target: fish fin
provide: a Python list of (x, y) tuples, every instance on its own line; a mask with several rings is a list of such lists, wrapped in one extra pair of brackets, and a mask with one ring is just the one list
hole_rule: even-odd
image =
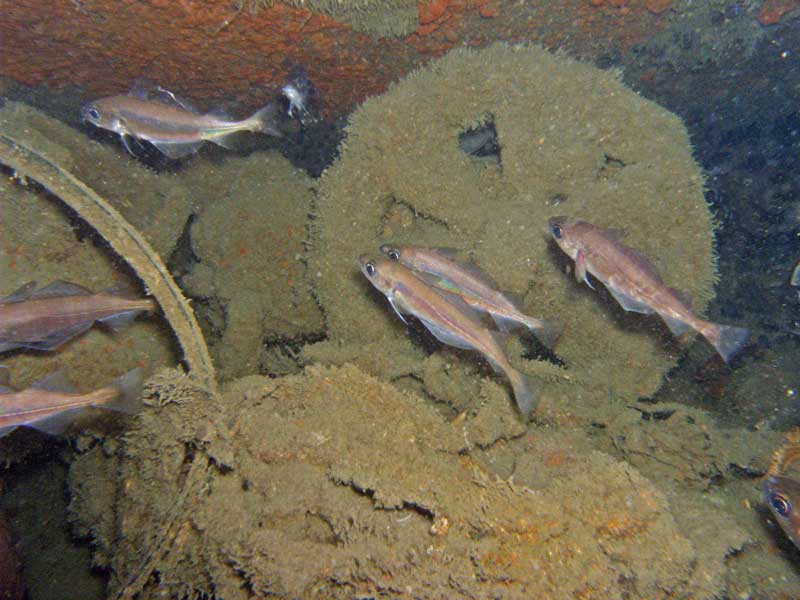
[(661, 314), (660, 316), (666, 324), (670, 330), (673, 336), (678, 337), (684, 334), (693, 328), (684, 321), (673, 317)]
[(427, 329), (441, 342), (447, 345), (462, 349), (473, 349), (473, 346), (467, 343), (461, 338), (455, 335), (449, 331), (425, 319), (420, 319)]
[(207, 116), (213, 117), (217, 119), (230, 121), (234, 120), (233, 116), (227, 111), (220, 107), (218, 107), (211, 110), (207, 113)]
[(143, 373), (141, 368), (135, 368), (115, 380), (110, 384), (118, 390), (118, 395), (112, 400), (97, 406), (107, 409), (128, 414), (134, 414), (140, 411), (143, 406), (142, 396), (143, 378)]
[(184, 143), (164, 142), (157, 142), (149, 140), (153, 146), (169, 158), (174, 159), (178, 159), (186, 156), (195, 153), (202, 144), (202, 142), (188, 142)]
[(463, 255), (463, 251), (457, 248), (451, 247), (434, 247), (429, 250), (436, 253), (447, 259), (457, 261)]
[(20, 302), (29, 299), (31, 294), (35, 289), (37, 284), (36, 281), (32, 281), (23, 285), (9, 295), (1, 299), (0, 300), (0, 304)]
[(120, 133), (120, 137), (123, 144), (128, 153), (135, 158), (138, 158), (136, 154), (132, 149), (129, 142), (129, 135), (125, 133)]
[(491, 317), (499, 330), (502, 332), (509, 332), (519, 328), (526, 325), (515, 319), (514, 319), (490, 312)]
[(585, 282), (591, 289), (595, 289), (593, 285), (590, 282), (588, 278), (585, 253), (579, 249), (575, 259), (575, 276), (578, 283)]
[(55, 349), (71, 339), (80, 335), (91, 328), (94, 322), (88, 322), (82, 323), (56, 331), (51, 334), (46, 338), (35, 342), (17, 342), (17, 347), (22, 347), (36, 350), (49, 351)]
[(70, 381), (67, 378), (63, 370), (59, 370), (47, 375), (30, 386), (31, 389), (36, 389), (45, 391), (67, 393), (74, 393), (77, 391)]
[(604, 228), (603, 230), (606, 236), (613, 241), (617, 242), (621, 242), (627, 235), (627, 231), (623, 228)]
[(195, 114), (200, 114), (199, 110), (187, 100), (179, 97), (171, 91), (159, 85), (157, 85), (148, 92), (148, 99), (160, 102), (163, 104), (172, 105)]
[(59, 297), (93, 295), (92, 291), (84, 287), (77, 284), (61, 280), (57, 280), (31, 294), (29, 298), (38, 298), (36, 299)]
[(123, 329), (130, 325), (138, 315), (146, 311), (140, 310), (131, 310), (118, 313), (102, 319), (97, 320), (104, 325), (109, 327), (115, 331)]
[(279, 115), (281, 111), (279, 104), (275, 102), (271, 102), (250, 116), (246, 121), (250, 130), (258, 133), (262, 133), (278, 137), (282, 137), (282, 132), (278, 129)]
[(207, 139), (210, 141), (229, 150), (233, 150), (235, 151), (242, 148), (240, 131), (233, 131), (233, 132), (223, 135)]
[(793, 271), (790, 280), (790, 285), (796, 287), (800, 287), (800, 262), (798, 262)]
[(387, 299), (395, 312), (404, 324), (408, 325), (407, 321), (403, 315), (401, 309), (400, 311), (400, 306), (402, 306), (402, 301), (397, 302), (393, 299), (387, 296)]
[(543, 345), (549, 349), (553, 349), (563, 333), (564, 329), (563, 325), (558, 321), (542, 319), (536, 319), (526, 316), (524, 323), (534, 334)]
[(625, 311), (634, 312), (645, 314), (652, 314), (655, 312), (649, 305), (618, 290), (608, 287), (609, 291), (615, 299)]
[(132, 85), (127, 94), (129, 96), (142, 100), (151, 100), (151, 91), (157, 87), (154, 82), (145, 78), (138, 78), (134, 80)]
[(74, 420), (78, 413), (85, 409), (83, 407), (65, 410), (48, 417), (41, 419), (24, 423), (24, 426), (52, 435), (58, 435), (64, 432)]
[(714, 324), (710, 324), (710, 327), (702, 332), (708, 340), (715, 348), (723, 359), (728, 362), (732, 356), (742, 348), (747, 340), (750, 332), (747, 328)]
[(527, 374), (515, 370), (508, 374), (513, 390), (516, 403), (519, 410), (523, 417), (528, 418), (536, 408), (538, 404), (541, 387), (541, 383)]

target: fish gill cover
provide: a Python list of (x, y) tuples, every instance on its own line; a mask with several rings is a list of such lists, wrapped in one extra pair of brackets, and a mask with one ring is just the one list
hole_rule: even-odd
[[(566, 368), (544, 361), (529, 361), (519, 366), (548, 380), (539, 413), (545, 418), (572, 420), (579, 413), (590, 415), (613, 396), (621, 403), (653, 394), (680, 351), (657, 322), (630, 318), (564, 273), (569, 263), (547, 239), (547, 218), (560, 213), (627, 230), (626, 242), (652, 258), (668, 285), (687, 290), (702, 313), (715, 283), (714, 222), (703, 196), (703, 176), (693, 157), (686, 129), (679, 118), (624, 86), (614, 74), (538, 48), (497, 45), (484, 50), (456, 50), (407, 77), (382, 96), (368, 100), (352, 115), (339, 161), (323, 174), (310, 269), (318, 278), (316, 291), (327, 318), (329, 340), (307, 349), (307, 356), (337, 364), (350, 361), (381, 377), (422, 379), (426, 392), (460, 410), (473, 407), (478, 396), (462, 392), (476, 377), (462, 375), (464, 368), (450, 370), (446, 378), (457, 387), (449, 393), (441, 388), (442, 368), (453, 362), (467, 368), (474, 358), (426, 356), (404, 327), (359, 278), (351, 258), (386, 241), (458, 248), (471, 253), (480, 267), (497, 279), (501, 288), (524, 294), (525, 311), (566, 324), (556, 352)], [(459, 135), (489, 120), (495, 126), (500, 161), (480, 161), (459, 149)]]

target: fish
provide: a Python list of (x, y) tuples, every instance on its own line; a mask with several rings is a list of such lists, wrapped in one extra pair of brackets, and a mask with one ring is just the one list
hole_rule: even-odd
[(547, 348), (553, 348), (564, 329), (558, 323), (526, 315), (509, 295), (500, 291), (496, 283), (483, 271), (475, 265), (456, 260), (454, 251), (447, 249), (436, 249), (404, 245), (395, 245), (385, 244), (380, 247), (381, 252), (391, 259), (399, 262), (412, 270), (427, 282), (459, 296), (468, 305), (475, 310), (490, 314), (500, 330), (507, 331), (518, 325), (526, 326)]
[(357, 260), (361, 271), (374, 287), (384, 294), (392, 307), (402, 321), (406, 324), (405, 314), (414, 315), (442, 343), (462, 349), (476, 350), (484, 356), (495, 370), (504, 373), (512, 385), (516, 403), (521, 413), (526, 417), (535, 409), (538, 401), (539, 386), (537, 382), (511, 365), (504, 352), (502, 334), (485, 327), (474, 310), (456, 296), (428, 285), (408, 268), (398, 262), (382, 256), (361, 255)]
[(81, 119), (95, 126), (118, 134), (126, 149), (133, 154), (127, 138), (147, 141), (169, 158), (176, 159), (192, 154), (206, 141), (228, 148), (234, 147), (232, 137), (239, 132), (248, 131), (280, 137), (281, 133), (277, 126), (277, 117), (280, 110), (279, 102), (271, 102), (247, 118), (239, 121), (212, 113), (202, 114), (186, 103), (181, 101), (171, 92), (162, 88), (157, 88), (158, 95), (140, 90), (126, 94), (107, 97), (92, 101), (81, 108)]
[(96, 293), (76, 284), (63, 281), (56, 281), (36, 291), (36, 281), (26, 284), (10, 295), (0, 300), (0, 353), (21, 348), (50, 351), (88, 330), (97, 322), (116, 328), (126, 325), (139, 314), (156, 311), (156, 302), (151, 298), (131, 298), (123, 296), (113, 290)]
[(584, 282), (593, 288), (587, 276), (589, 272), (605, 286), (624, 310), (646, 314), (657, 314), (666, 324), (674, 336), (679, 336), (693, 328), (707, 339), (726, 362), (743, 347), (749, 335), (749, 330), (745, 328), (723, 325), (701, 319), (693, 313), (687, 296), (681, 292), (665, 285), (655, 268), (646, 257), (621, 242), (622, 232), (614, 229), (606, 229), (581, 220), (563, 216), (549, 218), (549, 232), (558, 245), (575, 263), (574, 273), (578, 282)]
[(774, 475), (768, 477), (765, 482), (765, 500), (776, 521), (789, 539), (800, 549), (800, 481), (790, 477)]
[(768, 469), (764, 485), (764, 498), (775, 520), (787, 536), (796, 545), (800, 549), (800, 480), (786, 475), (790, 466), (800, 461), (800, 429), (787, 434), (787, 444), (777, 450), (774, 454)]
[(142, 387), (143, 377), (141, 369), (137, 368), (120, 377), (107, 386), (88, 393), (78, 393), (70, 386), (61, 372), (54, 373), (22, 391), (15, 391), (8, 387), (8, 368), (0, 366), (0, 438), (19, 427), (29, 427), (52, 434), (61, 434), (74, 419), (79, 412), (93, 407), (130, 414), (138, 412), (142, 406)]

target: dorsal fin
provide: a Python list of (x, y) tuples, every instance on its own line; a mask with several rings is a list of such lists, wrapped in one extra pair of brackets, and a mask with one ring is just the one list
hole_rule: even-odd
[(76, 391), (74, 387), (68, 379), (63, 371), (59, 370), (48, 375), (31, 385), (31, 389), (36, 389), (54, 392), (73, 393)]
[(71, 296), (92, 295), (92, 291), (84, 287), (77, 284), (60, 280), (57, 280), (42, 288), (34, 292), (29, 296), (32, 298), (46, 298)]
[(32, 281), (23, 285), (9, 295), (1, 299), (0, 300), (0, 304), (5, 303), (9, 303), (20, 302), (28, 299), (33, 291), (36, 287), (37, 283), (36, 281)]
[(604, 232), (607, 237), (612, 240), (617, 242), (621, 242), (627, 235), (627, 231), (623, 228), (604, 228)]

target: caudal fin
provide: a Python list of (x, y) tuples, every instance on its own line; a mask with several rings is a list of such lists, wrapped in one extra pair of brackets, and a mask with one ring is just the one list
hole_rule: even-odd
[(709, 341), (726, 362), (737, 352), (743, 347), (750, 333), (748, 329), (738, 327), (712, 324), (704, 334)]
[(135, 368), (124, 375), (113, 381), (110, 385), (117, 389), (118, 393), (116, 397), (101, 407), (129, 414), (135, 414), (142, 408), (143, 404), (142, 398), (143, 376), (143, 371), (139, 368)]
[(563, 333), (563, 327), (559, 322), (548, 320), (536, 319), (532, 319), (536, 324), (527, 324), (530, 329), (541, 343), (549, 349), (553, 349)]
[(279, 115), (281, 111), (280, 105), (276, 102), (271, 102), (255, 113), (250, 117), (247, 120), (250, 125), (250, 130), (254, 132), (261, 133), (278, 137), (282, 137), (282, 132), (278, 129)]
[(538, 404), (541, 385), (539, 381), (521, 372), (515, 370), (509, 373), (509, 378), (513, 387), (516, 403), (522, 415), (526, 418), (535, 410)]

